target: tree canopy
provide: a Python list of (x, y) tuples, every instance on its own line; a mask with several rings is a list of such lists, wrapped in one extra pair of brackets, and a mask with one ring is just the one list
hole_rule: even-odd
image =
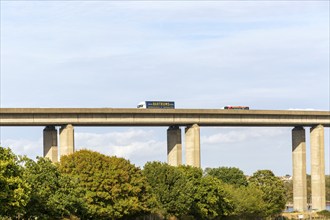
[(4, 148), (0, 146), (0, 216), (15, 217), (24, 214), (24, 208), (28, 201), (31, 189), (30, 185), (22, 178), (23, 170), (20, 165), (20, 161), (18, 157), (8, 148)]
[(268, 170), (259, 170), (252, 175), (249, 180), (249, 183), (257, 187), (263, 192), (263, 197), (262, 195), (263, 200), (266, 205), (265, 215), (268, 216), (274, 216), (281, 213), (284, 210), (286, 202), (286, 194), (285, 187), (283, 181), (274, 175), (272, 171)]
[(208, 168), (203, 173), (202, 169), (190, 166), (180, 166), (176, 167), (160, 162), (147, 162), (142, 170), (123, 158), (112, 157), (86, 150), (79, 151), (61, 158), (61, 162), (54, 164), (48, 159), (39, 157), (36, 161), (23, 157), (18, 157), (9, 149), (0, 147), (0, 217), (12, 219), (20, 218), (29, 219), (61, 219), (72, 216), (82, 219), (133, 219), (151, 214), (164, 216), (165, 218), (174, 217), (188, 219), (212, 220), (225, 218), (234, 219), (264, 218), (280, 214), (286, 205), (286, 189), (283, 182), (269, 170), (260, 170), (256, 172), (247, 180), (243, 172), (237, 168), (230, 167)]
[(217, 168), (207, 168), (206, 170), (206, 174), (209, 175), (210, 175), (219, 179), (223, 182), (229, 184), (237, 186), (247, 186), (248, 184), (247, 179), (244, 174), (241, 170), (235, 167), (221, 167)]
[(266, 206), (263, 200), (263, 193), (258, 187), (251, 185), (238, 187), (230, 184), (226, 184), (223, 186), (228, 199), (232, 201), (233, 209), (229, 216), (236, 217), (243, 220), (243, 219), (260, 218), (265, 217), (265, 212)]
[(224, 184), (218, 179), (211, 176), (206, 176), (201, 178), (199, 182), (193, 186), (195, 188), (193, 198), (194, 198), (192, 211), (192, 215), (198, 219), (214, 219), (219, 218), (223, 216), (228, 216), (233, 210), (233, 206), (232, 202), (226, 194), (224, 190)]
[(82, 216), (84, 211), (84, 202), (81, 198), (81, 194), (75, 186), (75, 183), (67, 176), (60, 173), (58, 169), (48, 158), (38, 157), (36, 162), (30, 159), (25, 159), (24, 179), (26, 180), (33, 189), (30, 195), (30, 199), (25, 208), (26, 212), (24, 217), (28, 219), (34, 218), (43, 219), (60, 219), (66, 216), (75, 215)]
[(156, 196), (158, 203), (158, 210), (165, 216), (174, 216), (180, 218), (192, 216), (196, 219), (216, 219), (228, 215), (232, 210), (232, 204), (227, 198), (223, 188), (223, 183), (218, 179), (211, 176), (203, 176), (203, 171), (199, 168), (188, 166), (173, 167), (165, 163), (157, 162), (148, 162), (144, 168), (144, 172), (152, 188), (153, 192)]
[(130, 163), (129, 161), (122, 158), (110, 157), (99, 153), (86, 150), (81, 150), (67, 156), (62, 156), (60, 164), (60, 171), (74, 178), (77, 182), (77, 187), (83, 188), (81, 189), (85, 191), (84, 197), (86, 201), (87, 211), (89, 218), (98, 219), (119, 219), (150, 212), (150, 208), (153, 201), (152, 195), (149, 192), (150, 188), (146, 179), (143, 175), (141, 170)]
[(184, 172), (176, 167), (171, 166), (165, 163), (157, 162), (147, 162), (144, 167), (143, 172), (152, 188), (152, 192), (156, 197), (159, 211), (161, 215), (168, 216), (174, 216), (179, 217), (188, 214), (190, 208), (193, 200), (192, 197), (192, 186), (187, 177)]

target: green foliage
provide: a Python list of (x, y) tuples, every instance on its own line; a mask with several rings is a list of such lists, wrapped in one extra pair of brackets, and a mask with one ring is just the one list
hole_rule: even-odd
[(128, 218), (150, 212), (150, 208), (153, 203), (153, 198), (149, 192), (150, 187), (147, 183), (146, 179), (143, 175), (141, 170), (133, 165), (127, 160), (120, 158), (107, 156), (94, 152), (86, 150), (82, 150), (61, 158), (60, 166), (60, 171), (69, 175), (77, 181), (77, 187), (83, 189), (85, 192), (84, 198), (85, 197), (87, 204), (88, 219), (115, 219)]
[(312, 202), (311, 187), (311, 175), (307, 174), (307, 203), (311, 203)]
[(194, 185), (195, 190), (193, 191), (195, 192), (193, 196), (194, 199), (192, 211), (193, 216), (199, 219), (213, 219), (228, 215), (232, 212), (233, 206), (230, 200), (226, 196), (223, 187), (224, 184), (218, 179), (211, 176), (206, 176), (201, 178), (198, 184)]
[(22, 167), (20, 166), (18, 157), (9, 149), (3, 148), (0, 145), (0, 216), (15, 217), (24, 214), (24, 208), (28, 201), (30, 192), (30, 187), (22, 177)]
[(322, 211), (316, 213), (320, 216), (325, 217), (330, 217), (330, 211), (326, 210), (322, 210)]
[(263, 200), (263, 193), (258, 187), (251, 185), (238, 187), (228, 184), (224, 184), (224, 188), (228, 198), (231, 200), (234, 207), (232, 211), (229, 216), (236, 217), (240, 219), (249, 219), (253, 217), (259, 217), (259, 218), (263, 217), (266, 209), (266, 205)]
[[(162, 215), (167, 216), (174, 216), (179, 217), (185, 215), (187, 215), (192, 204), (193, 200), (193, 196), (192, 183), (188, 181), (188, 178), (183, 171), (185, 168), (178, 169), (165, 163), (157, 162), (147, 162), (144, 167), (144, 174), (152, 188), (152, 192), (156, 197), (158, 205), (158, 210)], [(195, 172), (191, 172), (192, 175)]]
[(195, 167), (191, 166), (181, 165), (177, 167), (177, 168), (182, 171), (184, 175), (188, 178), (188, 180), (193, 182), (196, 181), (198, 182), (202, 177), (203, 175), (203, 170), (200, 168)]
[(38, 217), (38, 219), (59, 219), (65, 216), (70, 216), (70, 214), (79, 214), (78, 210), (83, 211), (83, 202), (80, 198), (80, 193), (76, 190), (74, 181), (73, 183), (70, 178), (61, 174), (58, 169), (49, 159), (45, 158), (39, 157), (36, 162), (30, 159), (25, 158), (25, 166), (24, 177), (31, 186), (33, 186), (33, 190), (31, 193), (31, 198), (26, 207), (26, 211), (25, 218), (31, 218)]
[[(65, 218), (98, 219), (133, 219), (150, 213), (162, 215), (166, 217), (174, 216), (183, 219), (191, 218), (204, 220), (209, 219), (220, 219), (226, 217), (234, 219), (246, 219), (271, 217), (281, 213), (292, 190), (292, 182), (285, 183), (268, 170), (257, 171), (248, 181), (240, 169), (224, 167), (206, 169), (204, 177), (201, 168), (186, 166), (173, 167), (165, 163), (155, 162), (148, 162), (142, 171), (125, 159), (114, 157), (110, 157), (94, 152), (83, 150), (61, 158), (61, 162), (55, 166), (46, 158), (37, 158), (36, 162), (27, 158), (20, 159), (8, 149), (0, 148), (0, 219), (13, 219), (17, 218), (32, 219), (61, 219)], [(322, 211), (321, 215), (329, 215)], [(330, 181), (327, 177), (327, 187)], [(308, 182), (311, 176), (307, 176)]]
[(190, 166), (179, 166), (178, 168), (183, 171), (186, 176), (192, 187), (191, 190), (193, 193), (193, 199), (192, 206), (189, 214), (193, 216), (197, 219), (213, 219), (218, 218), (222, 216), (227, 215), (232, 211), (232, 205), (225, 195), (222, 181), (214, 177), (210, 176), (203, 176), (203, 172), (202, 169)]
[(284, 184), (282, 180), (277, 177), (269, 170), (260, 170), (256, 172), (255, 172), (249, 180), (250, 183), (255, 186), (259, 188), (263, 193), (263, 201), (264, 201), (266, 205), (266, 209), (265, 214), (267, 216), (274, 216), (280, 213), (284, 210), (286, 202), (286, 193)]
[(330, 176), (328, 175), (325, 176), (326, 191), (325, 189), (326, 193), (326, 201), (330, 201)]
[(291, 180), (287, 181), (284, 181), (284, 183), (283, 181), (286, 193), (286, 201), (289, 203), (293, 203), (293, 181)]
[(226, 197), (222, 185), (224, 184), (219, 180), (211, 176), (203, 177), (203, 171), (199, 168), (188, 166), (173, 167), (165, 163), (155, 162), (148, 162), (144, 168), (144, 172), (152, 188), (153, 192), (156, 196), (158, 203), (158, 212), (167, 217), (172, 216), (180, 218), (192, 216), (196, 219), (216, 219), (228, 214), (232, 211), (232, 205)]
[(218, 168), (208, 168), (205, 170), (206, 174), (217, 178), (221, 180), (222, 182), (233, 185), (238, 186), (236, 187), (243, 186), (247, 186), (248, 184), (247, 180), (244, 174), (240, 169), (233, 167), (220, 167)]

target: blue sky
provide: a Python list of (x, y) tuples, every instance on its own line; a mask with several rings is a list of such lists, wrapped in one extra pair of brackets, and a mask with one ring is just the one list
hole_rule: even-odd
[[(228, 105), (246, 105), (253, 109), (306, 109), (329, 110), (329, 1), (1, 1), (1, 107), (95, 107), (134, 108), (142, 100), (175, 100), (177, 108), (195, 108), (216, 109)], [(272, 169), (276, 175), (291, 174), (291, 128), (237, 128), (201, 127), (202, 167), (235, 166), (250, 175), (259, 169)], [(166, 127), (140, 127), (101, 127), (75, 127), (76, 149), (86, 148), (110, 155), (122, 156), (139, 166), (151, 160), (166, 161)], [(12, 148), (16, 154), (25, 154), (32, 158), (42, 155), (42, 127), (1, 127), (1, 145)], [(326, 132), (326, 166), (329, 171), (329, 128)], [(309, 134), (309, 128), (306, 128), (307, 142)]]

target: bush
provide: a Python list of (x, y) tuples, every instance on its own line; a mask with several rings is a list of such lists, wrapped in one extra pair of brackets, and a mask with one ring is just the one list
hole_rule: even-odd
[(323, 217), (330, 217), (330, 211), (326, 210), (322, 210), (324, 211), (317, 212), (317, 214)]

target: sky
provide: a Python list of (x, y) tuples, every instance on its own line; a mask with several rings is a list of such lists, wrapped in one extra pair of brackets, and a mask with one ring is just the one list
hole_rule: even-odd
[[(307, 110), (330, 110), (329, 35), (329, 1), (187, 1), (92, 1), (66, 0), (56, 1), (21, 1), (1, 0), (1, 45), (0, 108), (38, 107), (57, 108), (86, 108), (135, 108), (138, 103), (145, 100), (166, 100), (175, 101), (176, 108), (195, 109), (220, 109), (227, 105), (245, 105), (251, 109), (282, 110), (296, 109)], [(292, 174), (292, 151), (291, 127), (201, 127), (201, 164), (203, 169), (207, 167), (237, 167), (247, 175), (251, 175), (258, 170), (269, 169), (279, 176)], [(75, 150), (87, 149), (113, 156), (123, 157), (142, 168), (147, 161), (167, 161), (166, 127), (75, 127)], [(0, 127), (0, 146), (11, 148), (14, 153), (32, 158), (43, 155), (42, 138), (43, 127)], [(329, 129), (325, 127), (325, 151), (326, 173), (329, 174)], [(309, 153), (309, 127), (306, 126), (307, 172), (310, 172)], [(183, 163), (184, 159), (184, 138), (183, 134)]]

